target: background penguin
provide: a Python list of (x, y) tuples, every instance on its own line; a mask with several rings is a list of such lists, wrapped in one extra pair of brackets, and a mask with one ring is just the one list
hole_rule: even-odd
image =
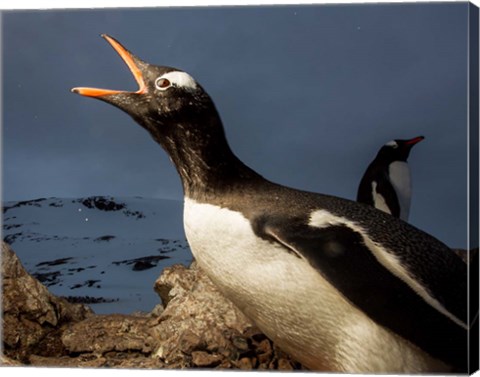
[(281, 348), (310, 369), (352, 372), (414, 373), (465, 370), (467, 361), (467, 294), (466, 265), (443, 243), (410, 225), (376, 209), (349, 200), (293, 189), (270, 182), (241, 162), (229, 148), (220, 117), (211, 98), (189, 74), (175, 68), (148, 64), (132, 54), (113, 38), (104, 36), (129, 67), (139, 86), (136, 92), (88, 88), (73, 88), (73, 92), (105, 101), (127, 112), (166, 150), (181, 177), (184, 193), (184, 228), (192, 251), (199, 265), (223, 293)]
[(358, 187), (357, 198), (357, 202), (368, 204), (403, 220), (408, 221), (411, 199), (411, 183), (410, 170), (407, 161), (411, 148), (416, 144), (424, 139), (423, 135), (407, 140), (396, 139), (385, 144), (379, 151), (376, 157), (370, 164), (364, 174)]

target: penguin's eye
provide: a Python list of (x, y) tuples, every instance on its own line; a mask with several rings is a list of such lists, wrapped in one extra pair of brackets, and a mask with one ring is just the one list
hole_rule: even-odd
[(171, 86), (171, 82), (168, 79), (160, 77), (160, 78), (157, 79), (155, 83), (156, 88), (160, 90), (165, 90)]

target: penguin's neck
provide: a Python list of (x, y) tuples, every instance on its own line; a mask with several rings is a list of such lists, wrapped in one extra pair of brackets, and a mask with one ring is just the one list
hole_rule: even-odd
[(193, 122), (180, 122), (171, 127), (172, 132), (158, 140), (169, 155), (175, 166), (181, 178), (185, 196), (194, 199), (203, 199), (233, 190), (240, 185), (247, 184), (254, 181), (263, 180), (261, 176), (248, 167), (238, 159), (229, 147), (221, 121), (218, 116), (207, 117), (199, 117)]

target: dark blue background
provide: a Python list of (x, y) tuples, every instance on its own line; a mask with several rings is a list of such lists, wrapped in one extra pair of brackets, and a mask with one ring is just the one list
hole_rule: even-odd
[(74, 86), (91, 86), (135, 91), (136, 85), (127, 68), (109, 45), (98, 36), (103, 32), (112, 35), (143, 60), (154, 64), (176, 66), (192, 74), (212, 96), (222, 117), (230, 143), (240, 158), (267, 178), (289, 186), (354, 199), (358, 183), (366, 167), (382, 144), (392, 139), (425, 135), (427, 139), (415, 147), (410, 157), (413, 180), (413, 197), (410, 222), (454, 247), (465, 247), (467, 231), (467, 159), (468, 4), (460, 3), (246, 7), (126, 9), (119, 10), (45, 11), (3, 12), (3, 200), (15, 200), (54, 196), (73, 197), (92, 195), (138, 196), (181, 199), (182, 194), (179, 179), (167, 156), (145, 131), (119, 110), (102, 102), (80, 97), (69, 92)]

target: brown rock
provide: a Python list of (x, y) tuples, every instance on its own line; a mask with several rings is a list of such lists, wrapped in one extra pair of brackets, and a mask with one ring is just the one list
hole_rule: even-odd
[[(178, 366), (187, 368), (198, 367), (254, 369), (277, 369), (279, 365), (277, 356), (273, 351), (272, 342), (253, 325), (231, 302), (222, 295), (206, 275), (194, 262), (189, 268), (180, 265), (176, 265), (166, 268), (155, 284), (155, 289), (167, 304), (162, 314), (159, 318), (159, 323), (155, 330), (161, 340), (160, 345), (154, 355), (168, 366)], [(280, 365), (286, 369), (291, 369), (291, 365), (283, 361)], [(300, 364), (293, 364), (296, 370), (300, 368)]]
[(240, 369), (245, 370), (249, 370), (253, 369), (253, 365), (252, 360), (246, 357), (239, 359), (238, 362), (237, 361), (236, 366)]
[[(6, 355), (18, 360), (26, 360), (28, 354), (42, 352), (52, 352), (60, 355), (64, 350), (59, 349), (59, 343), (52, 338), (55, 331), (57, 339), (59, 334), (56, 330), (69, 323), (79, 321), (93, 314), (89, 308), (80, 304), (72, 304), (63, 299), (54, 296), (37, 280), (27, 273), (14, 253), (7, 244), (2, 243), (2, 264), (1, 269), (3, 290), (2, 299), (2, 314), (4, 351)], [(49, 351), (48, 346), (54, 347)]]
[(117, 354), (106, 356), (88, 354), (73, 357), (69, 356), (55, 357), (45, 357), (34, 355), (30, 357), (31, 364), (36, 366), (55, 367), (68, 367), (72, 368), (76, 367), (95, 368), (103, 368), (107, 367), (112, 368), (132, 368), (155, 369), (163, 368), (166, 366), (155, 360), (146, 356), (132, 355), (126, 355), (122, 357)]
[(235, 347), (230, 339), (236, 336), (241, 336), (244, 331), (252, 325), (248, 320), (232, 303), (222, 296), (205, 274), (193, 263), (191, 267), (187, 268), (181, 265), (176, 265), (166, 268), (155, 284), (155, 289), (161, 296), (165, 303), (165, 297), (168, 303), (159, 319), (159, 324), (155, 329), (162, 342), (156, 354), (160, 359), (169, 362), (174, 362), (180, 359), (184, 359), (186, 355), (191, 355), (193, 351), (200, 351), (207, 350), (212, 354), (234, 354)]
[(35, 355), (31, 355), (29, 358), (30, 363), (35, 366), (56, 367), (86, 367), (97, 368), (105, 366), (107, 360), (103, 357), (92, 357), (94, 358), (77, 357), (73, 358), (68, 356), (52, 357), (47, 357)]
[(165, 308), (169, 303), (172, 297), (179, 296), (188, 291), (192, 288), (196, 274), (186, 273), (187, 268), (183, 265), (177, 264), (167, 268), (166, 267), (155, 283), (154, 288), (160, 297)]
[(278, 360), (278, 369), (280, 370), (287, 371), (291, 371), (295, 369), (293, 365), (291, 360), (282, 358)]
[(263, 339), (262, 341), (258, 343), (257, 348), (257, 352), (263, 354), (272, 354), (272, 350), (271, 341), (268, 339)]
[(137, 313), (133, 315), (94, 315), (87, 307), (77, 304), (71, 304), (50, 294), (46, 288), (26, 273), (12, 251), (5, 244), (2, 249), (2, 270), (4, 290), (3, 307), (4, 343), (6, 354), (0, 361), (4, 363), (16, 363), (18, 359), (27, 364), (43, 366), (135, 368), (200, 368), (279, 369), (288, 370), (301, 368), (285, 355), (275, 350), (272, 342), (263, 334), (228, 300), (220, 293), (205, 274), (194, 262), (190, 268), (179, 265), (166, 268), (154, 285), (163, 301), (164, 309), (160, 304), (150, 313)]
[(234, 337), (233, 336), (232, 342), (235, 347), (239, 350), (241, 351), (245, 351), (249, 350), (250, 347), (246, 338), (238, 336)]
[(180, 351), (186, 354), (192, 354), (193, 350), (202, 349), (206, 348), (206, 344), (203, 338), (190, 330), (187, 330), (181, 334), (178, 340), (178, 347)]
[(10, 358), (4, 355), (0, 354), (0, 366), (21, 366), (22, 364), (18, 361)]
[(193, 351), (192, 354), (192, 362), (195, 366), (202, 367), (214, 367), (221, 363), (223, 358), (221, 355), (219, 355), (209, 354), (209, 353), (202, 351)]
[(271, 343), (268, 339), (263, 339), (258, 345), (256, 349), (258, 355), (258, 359), (259, 363), (264, 365), (268, 364), (271, 359), (272, 359), (273, 353)]
[(64, 331), (61, 339), (66, 349), (72, 353), (85, 353), (89, 352), (103, 354), (110, 351), (121, 352), (128, 351), (139, 352), (145, 354), (149, 354), (158, 346), (158, 341), (152, 336), (153, 328), (156, 324), (156, 320), (146, 317), (112, 314), (114, 315), (99, 315), (91, 317), (78, 323), (74, 324)]
[(465, 249), (452, 249), (454, 253), (458, 255), (465, 263), (471, 262), (475, 256), (477, 256), (479, 252), (479, 250), (478, 248), (474, 248), (470, 250), (469, 251)]

